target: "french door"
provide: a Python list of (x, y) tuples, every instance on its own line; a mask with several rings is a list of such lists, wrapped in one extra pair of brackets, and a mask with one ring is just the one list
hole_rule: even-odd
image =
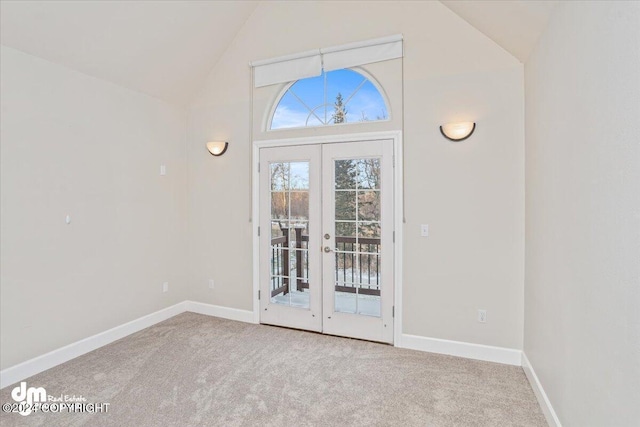
[(377, 140), (371, 141), (265, 148), (260, 149), (259, 195), (260, 227), (259, 271), (260, 277), (260, 322), (326, 333), (389, 343), (393, 343), (393, 140)]

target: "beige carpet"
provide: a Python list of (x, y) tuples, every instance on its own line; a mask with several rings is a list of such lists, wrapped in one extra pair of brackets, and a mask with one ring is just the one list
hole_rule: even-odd
[[(2, 413), (0, 423), (4, 426), (374, 426), (547, 426), (522, 368), (401, 349), (379, 344), (273, 327), (236, 322), (190, 313), (180, 315), (28, 379), (28, 386), (43, 386), (49, 395), (82, 395), (90, 402), (109, 402), (109, 412), (100, 414), (53, 414), (33, 413), (27, 416)], [(1, 403), (11, 402), (11, 386), (0, 391)]]

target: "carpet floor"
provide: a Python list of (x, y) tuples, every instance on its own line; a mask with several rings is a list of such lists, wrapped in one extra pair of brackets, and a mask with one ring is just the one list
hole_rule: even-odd
[[(26, 416), (1, 412), (0, 419), (1, 426), (226, 426), (547, 426), (541, 410), (521, 368), (397, 348), (385, 345), (282, 328), (243, 323), (190, 313), (184, 313), (27, 379), (27, 386), (44, 387), (50, 396), (72, 395), (84, 397), (90, 403), (109, 403), (108, 413), (32, 413)], [(0, 391), (0, 403), (12, 402), (10, 386)]]

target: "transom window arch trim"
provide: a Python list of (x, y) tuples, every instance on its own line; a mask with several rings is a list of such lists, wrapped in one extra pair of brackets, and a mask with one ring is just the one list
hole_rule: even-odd
[(403, 57), (403, 35), (394, 35), (386, 37), (320, 49), (264, 60), (251, 62), (250, 66), (254, 69), (254, 87), (260, 87), (288, 82), (321, 75), (322, 71), (328, 71), (353, 67)]
[[(272, 128), (273, 120), (282, 99), (298, 81), (296, 80), (283, 85), (282, 89), (277, 92), (276, 96), (272, 99), (271, 106), (264, 118), (262, 128), (267, 131), (276, 130), (280, 130), (290, 128), (302, 128), (306, 126), (294, 126), (288, 127)], [(374, 76), (362, 67), (354, 67), (346, 69), (361, 75), (367, 82), (372, 84), (375, 89), (382, 99), (385, 108), (386, 116), (384, 119), (376, 119), (373, 121), (387, 121), (391, 119), (393, 113), (392, 113), (388, 96), (386, 92)], [(338, 123), (337, 126), (353, 124), (355, 122)], [(334, 103), (332, 99), (330, 103)]]

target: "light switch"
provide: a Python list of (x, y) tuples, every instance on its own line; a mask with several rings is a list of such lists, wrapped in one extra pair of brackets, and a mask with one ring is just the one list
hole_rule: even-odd
[(421, 236), (424, 237), (428, 237), (429, 235), (429, 225), (427, 224), (422, 224), (421, 227)]
[(166, 165), (160, 165), (160, 174), (161, 176), (165, 176), (167, 174), (166, 169)]

